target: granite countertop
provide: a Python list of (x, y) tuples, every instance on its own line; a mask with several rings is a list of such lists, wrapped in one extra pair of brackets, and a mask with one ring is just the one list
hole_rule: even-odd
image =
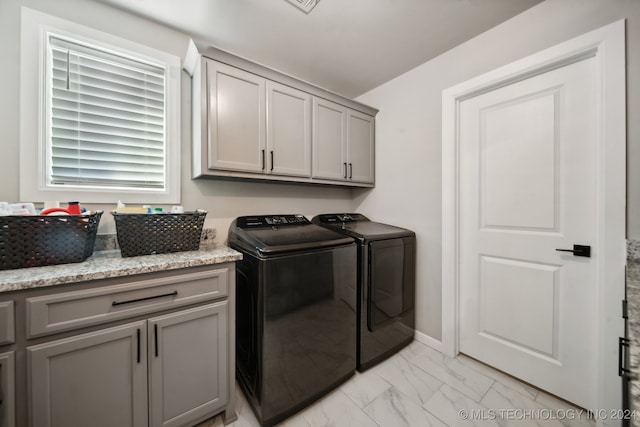
[(126, 276), (130, 275), (229, 262), (242, 259), (242, 254), (228, 247), (221, 245), (215, 245), (205, 250), (192, 251), (130, 257), (122, 257), (119, 250), (109, 250), (95, 251), (93, 255), (83, 262), (79, 263), (67, 264), (0, 271), (0, 293), (85, 281)]
[[(636, 410), (640, 409), (640, 310), (640, 260), (630, 260), (627, 263), (627, 285), (626, 290), (627, 294), (628, 324), (628, 338), (630, 342), (629, 353), (629, 368), (631, 372), (630, 397), (632, 402), (632, 409)], [(640, 426), (640, 420), (633, 418), (633, 426)]]

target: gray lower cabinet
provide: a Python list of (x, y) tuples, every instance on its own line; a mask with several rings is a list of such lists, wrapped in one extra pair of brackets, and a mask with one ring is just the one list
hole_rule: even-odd
[(15, 361), (14, 352), (10, 352), (0, 353), (0, 427), (6, 427), (15, 426)]
[(6, 301), (0, 303), (0, 427), (148, 427), (192, 426), (221, 413), (225, 424), (235, 421), (235, 269), (233, 263), (210, 265), (76, 283), (3, 295)]
[(30, 394), (30, 411), (32, 418), (32, 426), (63, 427), (83, 426), (104, 427), (147, 427), (147, 402), (146, 321), (140, 321), (120, 326), (34, 346), (27, 348)]
[(228, 400), (227, 347), (221, 343), (227, 343), (227, 301), (222, 301), (108, 329), (59, 340), (27, 348), (29, 371), (32, 425), (52, 427), (99, 427), (186, 426), (224, 408)]
[[(150, 426), (176, 427), (184, 426), (209, 414), (217, 412), (227, 404), (228, 394), (227, 348), (219, 344), (227, 341), (227, 301), (221, 302), (150, 319), (148, 324), (149, 360), (149, 402)], [(185, 352), (185, 347), (194, 351)]]
[[(15, 399), (15, 351), (9, 351), (9, 345), (13, 344), (15, 340), (14, 313), (14, 301), (5, 301), (0, 303), (0, 427), (11, 427), (15, 425), (16, 412)], [(6, 347), (5, 351), (2, 347)]]

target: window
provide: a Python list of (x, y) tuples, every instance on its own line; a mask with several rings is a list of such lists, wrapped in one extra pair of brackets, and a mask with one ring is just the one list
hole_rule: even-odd
[(94, 186), (98, 188), (114, 188), (165, 189), (165, 143), (164, 132), (165, 110), (165, 83), (164, 68), (132, 60), (70, 41), (50, 33), (47, 85), (48, 147), (47, 181), (51, 185)]
[[(63, 28), (39, 24), (38, 72), (39, 80), (38, 103), (40, 130), (37, 134), (37, 161), (31, 156), (24, 159), (23, 153), (32, 142), (24, 136), (31, 133), (22, 119), (21, 134), (21, 199), (26, 201), (67, 200), (112, 204), (119, 200), (131, 203), (179, 203), (179, 77), (179, 58), (148, 54), (150, 49), (65, 21)], [(21, 90), (30, 91), (23, 82)], [(28, 10), (39, 17), (44, 14)], [(21, 108), (21, 115), (30, 113)], [(28, 50), (23, 42), (23, 53)]]

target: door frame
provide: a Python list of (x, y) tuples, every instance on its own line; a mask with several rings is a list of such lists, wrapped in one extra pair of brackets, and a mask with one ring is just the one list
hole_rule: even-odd
[[(622, 409), (621, 379), (618, 375), (618, 337), (624, 336), (624, 324), (621, 315), (621, 302), (624, 298), (626, 254), (626, 123), (625, 20), (620, 20), (442, 91), (442, 331), (441, 348), (444, 353), (453, 357), (459, 353), (459, 197), (459, 106), (462, 101), (512, 83), (591, 57), (595, 58), (599, 88), (598, 111), (600, 123), (596, 150), (597, 240), (593, 243), (596, 263), (597, 321), (596, 339), (598, 351), (596, 356), (597, 378), (595, 402), (597, 407), (588, 409)], [(598, 420), (598, 425), (609, 425), (609, 420)]]

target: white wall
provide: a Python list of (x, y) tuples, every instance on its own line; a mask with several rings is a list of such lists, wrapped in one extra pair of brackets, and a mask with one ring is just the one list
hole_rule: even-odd
[(640, 238), (640, 159), (640, 66), (640, 0), (547, 0), (510, 20), (383, 85), (359, 97), (359, 101), (375, 106), (380, 109), (376, 122), (377, 185), (373, 191), (356, 196), (357, 210), (371, 213), (376, 219), (405, 226), (414, 229), (418, 235), (417, 308), (417, 329), (435, 339), (441, 339), (441, 94), (444, 89), (518, 59), (620, 19), (627, 18), (627, 47), (628, 165), (628, 238)]
[[(162, 50), (184, 58), (189, 40), (187, 35), (107, 6), (95, 1), (81, 0), (0, 0), (0, 49), (3, 53), (0, 66), (0, 168), (0, 201), (19, 201), (18, 178), (19, 117), (20, 41), (20, 7), (24, 6)], [(353, 203), (351, 189), (318, 186), (211, 180), (191, 180), (190, 175), (191, 143), (190, 78), (183, 71), (181, 117), (182, 129), (181, 147), (182, 179), (182, 205), (187, 209), (205, 208), (209, 211), (205, 226), (217, 229), (217, 241), (224, 242), (230, 222), (237, 216), (264, 213), (300, 213), (310, 217), (319, 213), (333, 211), (351, 211)], [(99, 233), (104, 234), (116, 232), (111, 215), (105, 214), (101, 221)], [(91, 209), (102, 209), (107, 212), (115, 207), (116, 199), (112, 205), (82, 205)]]

